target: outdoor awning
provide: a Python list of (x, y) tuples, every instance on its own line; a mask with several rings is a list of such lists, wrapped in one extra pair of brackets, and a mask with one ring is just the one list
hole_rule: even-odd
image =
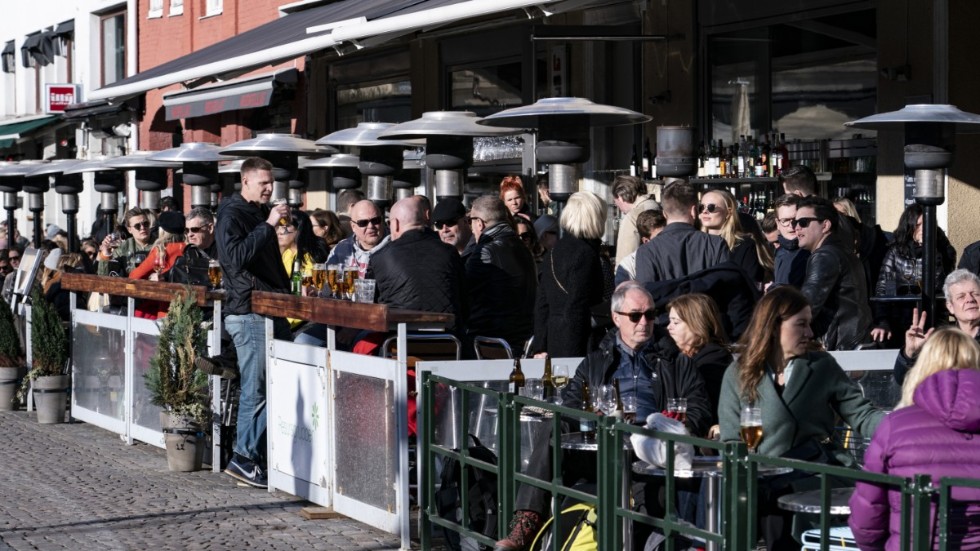
[(294, 84), (297, 80), (299, 72), (295, 69), (287, 69), (267, 74), (244, 78), (213, 85), (204, 86), (191, 90), (168, 93), (163, 98), (166, 120), (172, 120), (197, 117), (228, 111), (264, 107), (270, 104), (277, 83)]
[(125, 111), (131, 111), (136, 108), (129, 101), (116, 104), (112, 104), (107, 100), (94, 100), (68, 105), (65, 109), (61, 116), (64, 121), (71, 122), (75, 122), (100, 117), (104, 117), (116, 115)]
[(20, 139), (28, 136), (32, 132), (52, 124), (57, 121), (59, 117), (55, 116), (23, 118), (4, 122), (0, 122), (0, 149), (10, 148)]
[[(272, 65), (345, 43), (361, 44), (363, 40), (370, 39), (379, 41), (417, 30), (431, 28), (456, 21), (530, 7), (555, 4), (558, 0), (345, 0), (294, 13), (117, 82), (89, 93), (89, 100), (130, 97), (173, 84), (201, 79), (215, 79), (230, 73), (239, 74), (264, 66)], [(569, 0), (580, 6), (582, 0)]]

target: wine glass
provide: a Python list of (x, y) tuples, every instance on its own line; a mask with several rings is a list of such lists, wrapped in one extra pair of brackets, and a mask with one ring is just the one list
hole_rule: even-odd
[(156, 251), (156, 257), (154, 263), (153, 269), (157, 277), (157, 281), (160, 281), (160, 276), (166, 266), (167, 258), (166, 250), (163, 246), (159, 246)]
[(671, 413), (675, 419), (683, 423), (686, 421), (687, 403), (687, 398), (669, 398), (667, 408), (669, 413)]
[(762, 418), (762, 412), (760, 408), (749, 405), (742, 408), (740, 418), (740, 431), (741, 437), (748, 447), (751, 453), (755, 453), (758, 445), (761, 440), (763, 435)]
[(616, 394), (615, 387), (610, 384), (603, 384), (605, 385), (600, 385), (596, 393), (596, 398), (595, 409), (608, 416), (615, 414), (617, 405), (616, 400)]
[(565, 364), (558, 364), (553, 367), (553, 382), (557, 391), (555, 395), (555, 402), (558, 406), (563, 404), (563, 400), (562, 396), (563, 390), (568, 384), (570, 380), (569, 373), (569, 367)]
[(629, 393), (621, 396), (624, 408), (624, 420), (629, 423), (633, 423), (636, 421), (637, 409), (637, 398), (635, 393)]

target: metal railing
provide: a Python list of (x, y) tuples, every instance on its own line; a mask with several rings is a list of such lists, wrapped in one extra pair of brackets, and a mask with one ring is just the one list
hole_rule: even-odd
[[(504, 537), (513, 514), (519, 484), (535, 486), (552, 494), (552, 514), (558, 514), (562, 496), (596, 505), (599, 550), (623, 550), (624, 527), (633, 522), (653, 526), (665, 535), (665, 550), (676, 549), (675, 534), (702, 541), (727, 551), (752, 551), (758, 544), (757, 522), (760, 487), (759, 467), (780, 467), (813, 474), (820, 488), (821, 506), (818, 526), (822, 534), (828, 534), (831, 527), (845, 522), (830, 513), (832, 484), (836, 481), (872, 483), (897, 490), (901, 495), (901, 551), (923, 551), (932, 548), (935, 533), (941, 551), (949, 549), (950, 516), (959, 503), (952, 498), (952, 488), (980, 489), (979, 479), (943, 478), (935, 486), (927, 473), (908, 478), (867, 472), (856, 469), (748, 453), (742, 442), (723, 443), (687, 436), (652, 431), (606, 417), (489, 389), (479, 383), (465, 383), (423, 372), (420, 381), (421, 396), (420, 455), (426, 480), (438, 481), (437, 471), (443, 460), (450, 458), (460, 462), (460, 489), (470, 488), (468, 466), (496, 476), (498, 505), (497, 534)], [(595, 496), (562, 484), (563, 453), (552, 453), (552, 480), (542, 480), (520, 473), (521, 410), (529, 405), (550, 416), (550, 446), (561, 450), (562, 419), (583, 418), (597, 422), (597, 460)], [(677, 478), (674, 474), (675, 454), (674, 446), (680, 442), (719, 452), (724, 486), (721, 493), (720, 530), (716, 532), (699, 528), (678, 519), (676, 505)], [(464, 446), (459, 451), (435, 443), (434, 420), (437, 416), (437, 389), (453, 388), (458, 392), (463, 412), (470, 411), (470, 404), (482, 397), (498, 402), (497, 465), (473, 458)], [(632, 510), (623, 498), (624, 454), (623, 438), (636, 433), (669, 442), (664, 481), (666, 514), (659, 518)], [(433, 527), (440, 527), (492, 547), (492, 539), (453, 519), (440, 516), (436, 502), (436, 482), (425, 485), (421, 492), (422, 522), (420, 534), (423, 549), (432, 548)], [(462, 519), (470, 519), (471, 498), (465, 490), (460, 492)], [(471, 432), (469, 416), (461, 415), (458, 442), (468, 442), (464, 436)], [(821, 537), (820, 551), (828, 551), (832, 543), (828, 537)], [(551, 547), (556, 550), (560, 544), (555, 537)]]

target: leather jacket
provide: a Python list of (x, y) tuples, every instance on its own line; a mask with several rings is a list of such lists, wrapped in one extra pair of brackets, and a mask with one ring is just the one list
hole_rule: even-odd
[(810, 256), (807, 262), (806, 276), (801, 290), (811, 304), (813, 318), (812, 327), (815, 337), (821, 339), (827, 350), (852, 350), (868, 338), (872, 327), (872, 315), (869, 305), (864, 268), (855, 253), (846, 251), (835, 234), (831, 234)]
[(531, 253), (508, 224), (500, 223), (484, 231), (471, 254), (466, 258), (465, 269), (470, 309), (466, 333), (473, 335), (503, 338), (520, 349), (533, 332), (534, 308), (537, 285), (537, 267)]

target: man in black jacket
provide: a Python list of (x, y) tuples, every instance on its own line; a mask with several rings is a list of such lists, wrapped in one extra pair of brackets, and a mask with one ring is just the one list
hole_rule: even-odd
[(399, 201), (392, 206), (390, 213), (391, 242), (381, 250), (371, 256), (366, 277), (376, 280), (377, 302), (396, 308), (455, 314), (454, 326), (446, 329), (453, 332), (462, 327), (464, 309), (462, 305), (463, 264), (455, 248), (442, 242), (437, 234), (428, 227), (422, 204), (411, 197)]
[[(265, 319), (251, 311), (251, 295), (253, 290), (286, 292), (290, 285), (280, 256), (275, 229), (280, 220), (290, 216), (288, 204), (268, 206), (273, 184), (272, 166), (268, 161), (255, 157), (244, 160), (241, 170), (241, 191), (222, 202), (218, 212), (217, 235), (218, 253), (224, 274), (223, 283), (226, 293), (224, 306), (225, 326), (234, 341), (239, 362), (241, 386), (237, 424), (237, 438), (234, 449), (235, 454), (224, 472), (254, 487), (266, 487), (265, 460), (266, 405), (265, 388)], [(275, 338), (289, 340), (289, 329), (284, 319), (276, 318), (274, 324)]]
[[(628, 281), (618, 286), (611, 299), (612, 318), (616, 328), (610, 331), (597, 349), (589, 354), (579, 365), (573, 379), (562, 392), (563, 406), (575, 409), (582, 408), (582, 388), (585, 383), (594, 391), (618, 378), (622, 395), (636, 394), (637, 399), (637, 419), (645, 419), (648, 414), (665, 410), (668, 398), (688, 398), (686, 427), (693, 436), (705, 436), (710, 426), (712, 414), (704, 381), (700, 372), (673, 362), (677, 347), (653, 342), (654, 298), (638, 282)], [(516, 498), (514, 528), (507, 538), (496, 542), (495, 551), (512, 551), (528, 549), (532, 540), (549, 512), (550, 493), (530, 485), (521, 485)], [(526, 475), (547, 481), (552, 479), (551, 435), (549, 431), (537, 431)], [(595, 463), (584, 460), (565, 460), (563, 477), (566, 482), (573, 482), (581, 478), (592, 479), (595, 475)], [(657, 506), (647, 501), (650, 507)]]
[[(533, 313), (537, 283), (536, 264), (531, 254), (509, 223), (509, 210), (498, 196), (487, 195), (477, 198), (472, 204), (470, 217), (474, 235), (477, 241), (475, 249), (466, 262), (465, 269), (470, 311), (466, 330), (468, 338), (467, 345), (473, 336), (497, 337), (505, 339), (513, 350), (522, 350), (524, 343), (533, 332)], [(473, 348), (466, 345), (464, 349), (467, 353)]]
[(813, 317), (812, 327), (815, 337), (821, 339), (827, 350), (853, 350), (860, 344), (869, 340), (872, 321), (863, 266), (851, 248), (846, 248), (837, 232), (841, 218), (830, 201), (810, 195), (800, 201), (793, 224), (796, 229), (799, 246), (811, 252), (807, 263), (806, 274), (801, 290), (810, 303)]

